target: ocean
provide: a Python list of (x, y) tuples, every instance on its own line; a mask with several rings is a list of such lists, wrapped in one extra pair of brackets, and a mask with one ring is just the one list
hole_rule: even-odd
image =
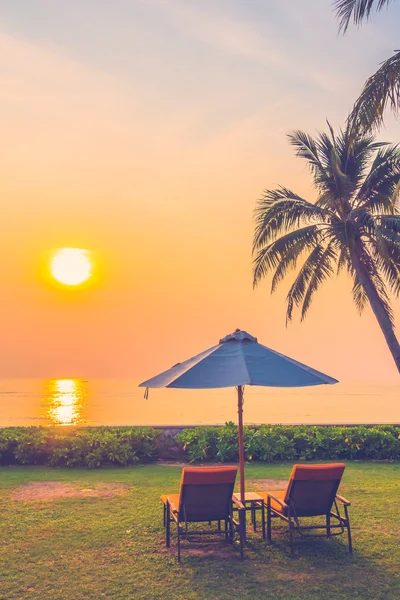
[[(131, 380), (93, 379), (16, 379), (10, 380), (0, 380), (0, 426), (65, 425), (152, 425), (156, 426), (221, 424), (237, 420), (237, 396), (235, 389), (200, 390), (150, 389), (148, 399), (144, 399), (144, 388), (138, 388), (138, 383)], [(321, 386), (309, 388), (265, 388), (249, 386), (245, 388), (244, 423), (326, 424), (393, 423), (400, 424), (400, 384), (340, 383), (332, 386)]]

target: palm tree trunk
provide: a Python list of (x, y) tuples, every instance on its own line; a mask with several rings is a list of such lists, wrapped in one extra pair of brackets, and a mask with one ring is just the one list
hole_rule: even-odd
[(351, 251), (351, 259), (359, 280), (368, 298), (372, 309), (387, 343), (389, 349), (396, 364), (397, 368), (400, 374), (400, 345), (396, 337), (393, 326), (382, 302), (356, 250)]

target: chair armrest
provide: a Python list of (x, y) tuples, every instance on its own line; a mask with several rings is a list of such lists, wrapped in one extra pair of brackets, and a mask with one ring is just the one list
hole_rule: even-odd
[(171, 517), (175, 522), (175, 523), (179, 524), (179, 512), (178, 510), (173, 508), (173, 506), (167, 496), (165, 505), (166, 511), (167, 509), (169, 515), (168, 518)]
[(267, 500), (266, 504), (268, 505), (268, 498), (270, 498), (282, 506), (282, 508), (286, 509), (289, 508), (287, 504), (284, 501), (277, 497), (272, 494), (268, 493), (267, 494)]
[(239, 520), (237, 522), (231, 515), (231, 519), (236, 528), (240, 533), (241, 538), (242, 540), (242, 535), (245, 534), (246, 525), (245, 524), (245, 507), (242, 503), (242, 502), (237, 499), (233, 497), (232, 498), (232, 504), (233, 504), (237, 507)]
[(167, 508), (170, 510), (171, 514), (176, 514), (179, 512), (179, 508), (177, 508), (174, 504), (173, 500), (168, 495), (164, 497), (166, 501), (162, 500)]
[(232, 502), (236, 505), (238, 509), (240, 509), (244, 510), (245, 507), (244, 506), (240, 501), (233, 497), (232, 498)]
[(350, 506), (351, 504), (350, 502), (343, 497), (339, 495), (336, 495), (336, 500), (340, 501), (341, 502), (346, 506)]

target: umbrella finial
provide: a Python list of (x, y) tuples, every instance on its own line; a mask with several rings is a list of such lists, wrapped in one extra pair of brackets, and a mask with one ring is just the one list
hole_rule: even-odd
[(219, 341), (220, 344), (227, 342), (234, 341), (242, 342), (244, 341), (257, 343), (257, 338), (256, 338), (245, 331), (237, 328), (233, 333), (226, 336)]

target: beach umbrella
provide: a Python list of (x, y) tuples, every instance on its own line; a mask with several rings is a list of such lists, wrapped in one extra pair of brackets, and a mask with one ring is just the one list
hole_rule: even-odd
[(218, 344), (187, 360), (177, 364), (168, 370), (140, 384), (140, 387), (146, 387), (145, 398), (148, 394), (148, 388), (162, 388), (204, 389), (217, 388), (236, 387), (238, 402), (238, 431), (240, 478), (240, 492), (242, 504), (245, 499), (243, 425), (243, 402), (244, 386), (293, 387), (301, 387), (325, 384), (334, 384), (338, 381), (259, 343), (256, 338), (244, 331), (238, 329), (234, 332), (220, 339)]

